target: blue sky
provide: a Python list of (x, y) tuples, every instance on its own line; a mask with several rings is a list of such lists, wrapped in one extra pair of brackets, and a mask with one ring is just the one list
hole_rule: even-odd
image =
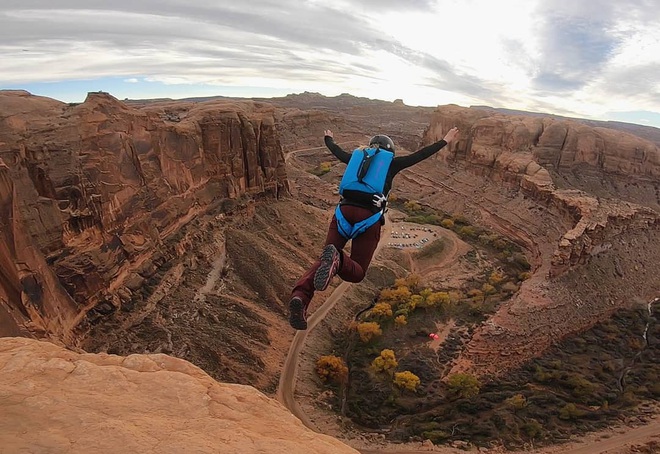
[(213, 96), (268, 97), (311, 91), (333, 96), (343, 93), (383, 100), (403, 99), (408, 105), (485, 105), (604, 120), (618, 120), (660, 127), (660, 9), (655, 0), (447, 0), (339, 0), (330, 3), (317, 0), (253, 0), (246, 2), (191, 0), (117, 0), (110, 2), (71, 0), (4, 0), (0, 16), (0, 89), (21, 89), (67, 102), (81, 102), (89, 91), (107, 91), (120, 99), (135, 98)]

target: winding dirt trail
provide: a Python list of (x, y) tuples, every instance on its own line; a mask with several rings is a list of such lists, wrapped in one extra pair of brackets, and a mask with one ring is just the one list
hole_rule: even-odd
[[(295, 400), (294, 396), (297, 377), (299, 355), (305, 343), (307, 336), (338, 302), (350, 285), (348, 282), (342, 282), (327, 299), (308, 319), (308, 329), (305, 331), (297, 331), (292, 342), (286, 359), (283, 365), (276, 397), (283, 404), (310, 429), (316, 430), (314, 425)], [(385, 229), (374, 255), (375, 258), (384, 246), (391, 238), (390, 229)]]

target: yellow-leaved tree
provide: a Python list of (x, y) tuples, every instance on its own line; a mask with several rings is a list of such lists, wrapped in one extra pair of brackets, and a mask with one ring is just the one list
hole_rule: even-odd
[(435, 307), (441, 309), (446, 308), (450, 303), (450, 295), (446, 292), (432, 292), (427, 298), (427, 307)]
[(409, 371), (404, 371), (402, 372), (396, 372), (394, 375), (394, 384), (401, 388), (415, 392), (419, 386), (421, 382), (418, 376)]
[(419, 288), (420, 282), (420, 276), (416, 274), (411, 274), (404, 278), (399, 278), (395, 280), (395, 287), (399, 288), (400, 287), (406, 287), (411, 290), (415, 291)]
[(362, 342), (366, 343), (369, 342), (375, 338), (382, 335), (382, 331), (379, 324), (375, 322), (365, 322), (357, 324), (357, 331)]
[(348, 376), (348, 368), (342, 358), (332, 355), (325, 355), (327, 356), (322, 356), (317, 360), (316, 367), (316, 371), (323, 381), (331, 380), (340, 383), (346, 383)]
[(385, 349), (381, 351), (380, 356), (376, 357), (372, 362), (371, 366), (374, 371), (379, 372), (388, 372), (391, 376), (398, 365), (395, 355), (394, 351), (390, 349)]
[(378, 318), (388, 318), (393, 316), (392, 306), (388, 303), (381, 302), (376, 304), (370, 311), (371, 315)]

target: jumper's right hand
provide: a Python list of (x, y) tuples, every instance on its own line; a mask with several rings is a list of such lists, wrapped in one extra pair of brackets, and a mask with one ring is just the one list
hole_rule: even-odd
[(448, 131), (443, 140), (445, 140), (448, 144), (455, 140), (456, 136), (458, 135), (459, 131), (457, 127), (454, 127)]
[(329, 130), (325, 130), (324, 133), (325, 136), (333, 137), (333, 133), (332, 131), (328, 129)]

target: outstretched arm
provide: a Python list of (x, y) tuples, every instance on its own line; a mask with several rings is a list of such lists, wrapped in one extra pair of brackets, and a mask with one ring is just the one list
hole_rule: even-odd
[(444, 138), (413, 153), (409, 155), (395, 158), (393, 163), (396, 167), (395, 171), (397, 172), (420, 162), (436, 153), (445, 146), (455, 140), (459, 132), (458, 128), (454, 127), (448, 131)]
[(351, 154), (350, 154), (345, 151), (338, 145), (334, 141), (333, 134), (331, 130), (325, 130), (324, 133), (325, 134), (324, 139), (325, 144), (329, 150), (333, 153), (334, 156), (342, 162), (347, 164), (351, 158)]

